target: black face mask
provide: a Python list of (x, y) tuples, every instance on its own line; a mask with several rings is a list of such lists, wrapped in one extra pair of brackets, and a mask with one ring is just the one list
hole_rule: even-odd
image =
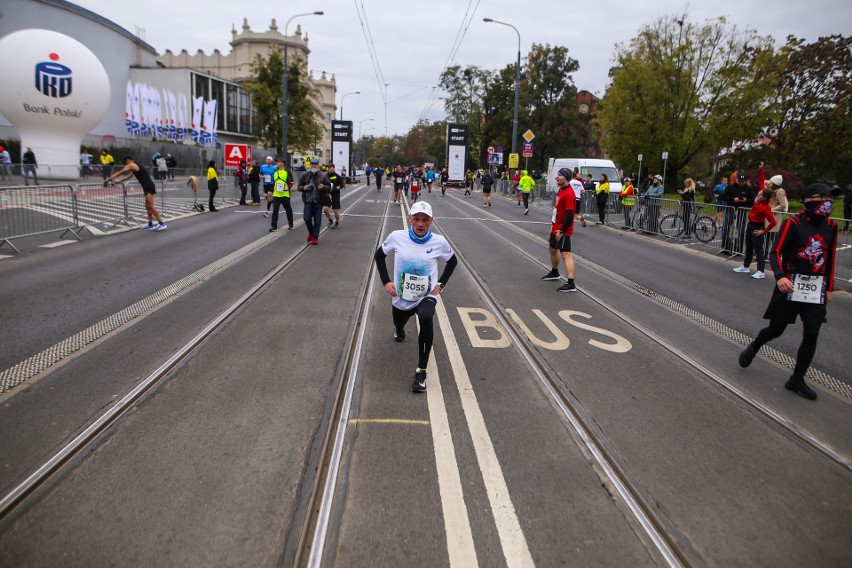
[(832, 202), (829, 200), (824, 200), (822, 201), (815, 201), (805, 202), (804, 205), (805, 211), (810, 214), (821, 217), (827, 217), (831, 214)]

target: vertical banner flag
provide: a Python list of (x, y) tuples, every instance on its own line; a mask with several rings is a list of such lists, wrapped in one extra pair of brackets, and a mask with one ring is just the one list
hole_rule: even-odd
[(337, 172), (340, 173), (345, 166), (348, 176), (352, 170), (350, 161), (353, 125), (352, 121), (332, 121), (332, 152), (331, 161), (335, 166)]
[(447, 128), (447, 166), (450, 181), (464, 181), (465, 177), (466, 151), (468, 132), (466, 124), (448, 123)]

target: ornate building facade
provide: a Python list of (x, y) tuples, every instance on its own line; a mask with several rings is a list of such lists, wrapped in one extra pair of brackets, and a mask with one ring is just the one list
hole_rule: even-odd
[(315, 153), (323, 158), (331, 157), (331, 124), (336, 112), (336, 80), (334, 74), (329, 77), (323, 70), (318, 78), (314, 77), (308, 66), (310, 50), (308, 46), (309, 40), (307, 33), (303, 34), (301, 26), (297, 25), (295, 32), (287, 37), (278, 29), (276, 20), (272, 19), (268, 30), (261, 32), (252, 31), (245, 18), (240, 33), (232, 27), (231, 52), (225, 55), (216, 50), (209, 55), (200, 50), (195, 54), (189, 54), (185, 49), (176, 54), (169, 50), (157, 57), (158, 63), (167, 68), (191, 68), (224, 80), (240, 83), (249, 78), (251, 65), (257, 55), (267, 57), (270, 50), (274, 48), (283, 49), (286, 42), (288, 51), (288, 61), (297, 56), (302, 63), (312, 92), (311, 101), (318, 119), (323, 126), (323, 139), (317, 141)]

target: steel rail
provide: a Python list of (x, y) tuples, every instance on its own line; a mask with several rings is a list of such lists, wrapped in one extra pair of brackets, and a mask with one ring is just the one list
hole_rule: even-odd
[[(118, 401), (104, 412), (69, 442), (55, 452), (22, 481), (0, 498), (0, 519), (4, 519), (31, 494), (40, 487), (44, 486), (61, 467), (83, 452), (99, 435), (107, 430), (138, 401), (166, 378), (170, 372), (202, 346), (206, 339), (217, 332), (236, 314), (238, 310), (250, 301), (270, 282), (289, 268), (311, 245), (305, 244), (280, 263), (258, 281), (232, 304), (218, 315), (198, 333)], [(356, 200), (347, 210), (348, 212), (369, 195), (369, 191)]]
[[(742, 401), (759, 414), (781, 429), (802, 445), (843, 468), (848, 472), (852, 472), (852, 461), (840, 452), (799, 426), (789, 419), (718, 375), (692, 357), (676, 347), (653, 331), (611, 305), (597, 296), (585, 290), (578, 291), (619, 319), (653, 340), (663, 347), (673, 355), (703, 376), (722, 388), (738, 400)], [(540, 260), (521, 248), (516, 243), (494, 231), (481, 221), (477, 220), (483, 227), (512, 248), (516, 250), (533, 263), (546, 269), (550, 269)], [(539, 243), (539, 238), (510, 224), (509, 225), (518, 233)], [(607, 278), (607, 271), (598, 272)], [(584, 260), (583, 264), (594, 264)]]
[(362, 282), (366, 283), (361, 290), (353, 312), (353, 320), (342, 357), (344, 365), (337, 378), (338, 384), (329, 423), (331, 427), (326, 430), (321, 449), (316, 479), (312, 485), (307, 505), (307, 514), (301, 528), (292, 565), (316, 567), (322, 565), (336, 489), (345, 447), (347, 428), (355, 389), (363, 357), (363, 348), (370, 317), (369, 308), (371, 304), (377, 272), (373, 263), (373, 253), (380, 244), (385, 230), (390, 200), (387, 199), (366, 270)]
[[(596, 462), (667, 564), (673, 568), (693, 565), (666, 526), (622, 469), (617, 459), (612, 456), (606, 444), (601, 441), (585, 415), (579, 408), (579, 403), (565, 392), (565, 386), (543, 358), (517, 331), (510, 317), (497, 298), (445, 231), (441, 230), (442, 235), (447, 239), (455, 254), (473, 282), (475, 287), (509, 336), (518, 352), (559, 408)], [(432, 224), (441, 229), (439, 221)]]

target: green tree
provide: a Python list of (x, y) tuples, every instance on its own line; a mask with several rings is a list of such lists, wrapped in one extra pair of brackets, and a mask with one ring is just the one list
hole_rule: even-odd
[(464, 68), (453, 66), (446, 69), (440, 77), (439, 85), (447, 94), (445, 101), (445, 109), (451, 120), (468, 125), (468, 167), (478, 167), (484, 156), (483, 133), (483, 99), (490, 74), (476, 66), (468, 66)]
[(428, 121), (421, 120), (411, 128), (405, 136), (401, 146), (401, 150), (406, 164), (420, 164), (428, 162), (442, 165), (445, 157), (445, 140), (446, 122), (432, 123)]
[(504, 151), (504, 164), (508, 164), (508, 154), (511, 148), (512, 125), (514, 109), (514, 94), (515, 66), (513, 62), (496, 72), (491, 73), (483, 99), (484, 124), (483, 129), (483, 141), (485, 146), (503, 147)]
[(773, 104), (775, 121), (772, 125), (773, 143), (768, 160), (783, 168), (798, 171), (803, 178), (810, 181), (848, 182), (852, 174), (852, 129), (849, 118), (852, 114), (852, 37), (836, 35), (822, 38), (809, 44), (792, 36), (787, 38), (787, 44), (778, 50), (778, 56), (773, 62), (779, 70), (772, 92), (775, 97)]
[(644, 166), (659, 171), (662, 167), (662, 151), (669, 154), (667, 180), (677, 184), (677, 172), (702, 152), (713, 151), (730, 144), (730, 140), (750, 140), (766, 126), (771, 113), (769, 101), (771, 95), (765, 85), (770, 67), (763, 63), (772, 58), (772, 41), (751, 30), (739, 30), (721, 18), (699, 26), (687, 21), (687, 15), (662, 17), (641, 29), (628, 45), (616, 45), (615, 66), (610, 69), (611, 82), (601, 103), (598, 119), (602, 134), (602, 147), (625, 168), (635, 163), (637, 154), (645, 154)]
[(579, 62), (568, 55), (568, 47), (533, 44), (526, 60), (526, 78), (522, 85), (521, 94), (525, 116), (524, 127), (519, 126), (519, 134), (529, 129), (536, 135), (534, 157), (531, 165), (540, 169), (545, 169), (547, 157), (566, 155), (578, 146), (575, 130), (571, 127), (579, 121), (576, 100), (577, 90), (573, 82), (572, 74), (579, 69)]
[[(251, 65), (250, 78), (243, 84), (243, 88), (252, 96), (252, 104), (255, 110), (253, 125), (254, 134), (266, 146), (280, 149), (282, 145), (282, 110), (283, 74), (284, 66), (282, 49), (270, 49), (267, 59), (258, 53)], [(323, 136), (323, 127), (309, 97), (315, 95), (306, 80), (304, 61), (297, 56), (288, 60), (288, 150), (313, 153), (316, 141)]]

